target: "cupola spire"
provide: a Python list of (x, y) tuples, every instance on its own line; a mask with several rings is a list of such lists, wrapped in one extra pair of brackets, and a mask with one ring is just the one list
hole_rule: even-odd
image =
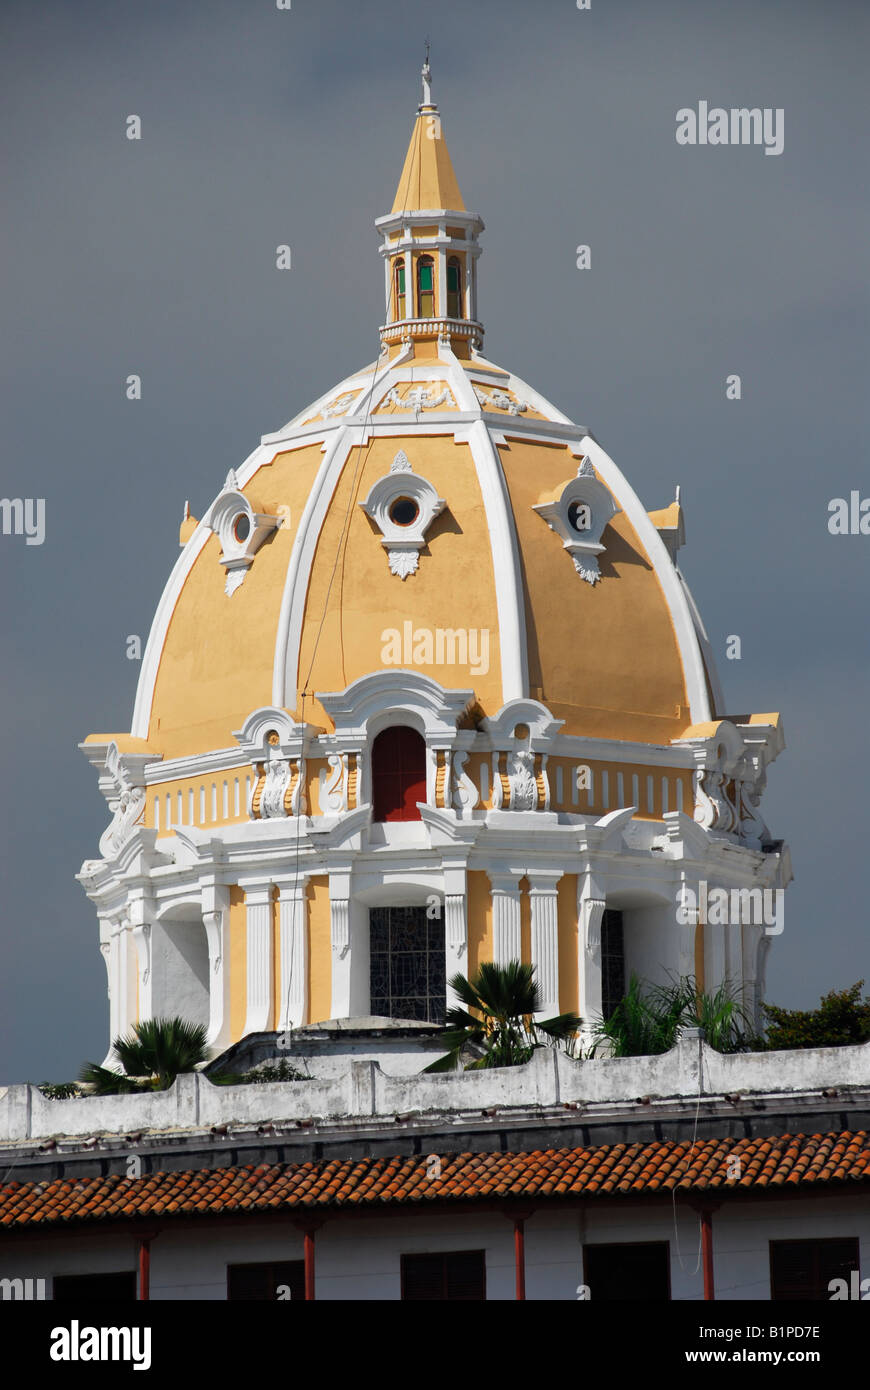
[(432, 104), (431, 99), (431, 72), (429, 59), (430, 51), (430, 42), (428, 38), (426, 40), (426, 54), (424, 64), (422, 70), (423, 98), (422, 105), (429, 106)]
[(481, 250), (477, 240), (484, 224), (477, 214), (466, 209), (445, 140), (440, 112), (433, 99), (428, 38), (422, 73), (422, 95), (391, 213), (375, 222), (384, 242), (381, 251), (386, 263), (386, 322), (380, 333), (384, 348), (400, 350), (403, 344), (434, 339), (449, 344), (459, 356), (469, 357), (471, 347), (481, 346), (483, 330), (477, 318), (477, 259)]

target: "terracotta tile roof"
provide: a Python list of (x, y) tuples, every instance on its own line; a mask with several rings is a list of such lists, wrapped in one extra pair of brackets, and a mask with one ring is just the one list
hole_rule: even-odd
[[(470, 1202), (497, 1198), (542, 1200), (567, 1196), (601, 1197), (674, 1191), (723, 1196), (749, 1189), (806, 1191), (819, 1185), (870, 1181), (870, 1134), (862, 1131), (733, 1140), (666, 1141), (511, 1153), (448, 1154), (439, 1156), (440, 1174), (430, 1155), (156, 1172), (136, 1179), (114, 1176), (35, 1183), (9, 1182), (0, 1187), (0, 1230), (55, 1223), (183, 1215), (363, 1207), (443, 1201)], [(735, 1158), (740, 1160), (740, 1176), (732, 1176)]]

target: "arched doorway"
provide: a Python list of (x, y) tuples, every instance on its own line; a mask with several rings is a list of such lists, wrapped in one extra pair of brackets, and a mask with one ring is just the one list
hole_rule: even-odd
[(426, 747), (424, 739), (415, 729), (405, 726), (391, 726), (377, 735), (372, 746), (372, 784), (373, 820), (380, 822), (413, 821), (421, 819), (417, 803), (426, 801)]

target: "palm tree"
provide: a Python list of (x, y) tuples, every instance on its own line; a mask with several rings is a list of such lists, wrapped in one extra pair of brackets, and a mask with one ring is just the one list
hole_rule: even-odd
[(458, 973), (449, 982), (450, 987), (466, 1007), (453, 1007), (447, 1011), (443, 1041), (449, 1049), (445, 1056), (425, 1068), (424, 1072), (441, 1072), (458, 1069), (464, 1048), (482, 1049), (482, 1055), (466, 1064), (465, 1070), (519, 1065), (529, 1060), (537, 1047), (571, 1042), (582, 1023), (578, 1015), (568, 1012), (543, 1022), (533, 1021), (540, 1006), (539, 990), (534, 978), (534, 967), (515, 960), (503, 966), (488, 962), (482, 963), (472, 981)]
[(119, 1037), (114, 1040), (113, 1049), (124, 1069), (123, 1074), (89, 1062), (82, 1067), (79, 1080), (90, 1085), (96, 1094), (114, 1094), (138, 1091), (168, 1089), (179, 1074), (190, 1072), (207, 1059), (208, 1051), (206, 1044), (207, 1029), (205, 1025), (192, 1023), (180, 1017), (145, 1020), (134, 1025), (132, 1034), (125, 1038)]

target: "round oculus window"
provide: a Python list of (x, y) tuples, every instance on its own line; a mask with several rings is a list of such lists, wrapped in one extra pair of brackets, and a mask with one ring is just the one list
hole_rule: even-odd
[(416, 501), (411, 498), (403, 496), (395, 499), (390, 505), (388, 511), (389, 518), (396, 526), (408, 527), (416, 521), (419, 515), (419, 507)]
[(243, 512), (238, 515), (235, 520), (233, 526), (233, 536), (238, 543), (244, 543), (248, 538), (250, 534), (250, 520), (248, 514)]
[(578, 501), (574, 501), (569, 504), (567, 516), (569, 524), (577, 533), (588, 531), (591, 525), (591, 508), (585, 503)]

